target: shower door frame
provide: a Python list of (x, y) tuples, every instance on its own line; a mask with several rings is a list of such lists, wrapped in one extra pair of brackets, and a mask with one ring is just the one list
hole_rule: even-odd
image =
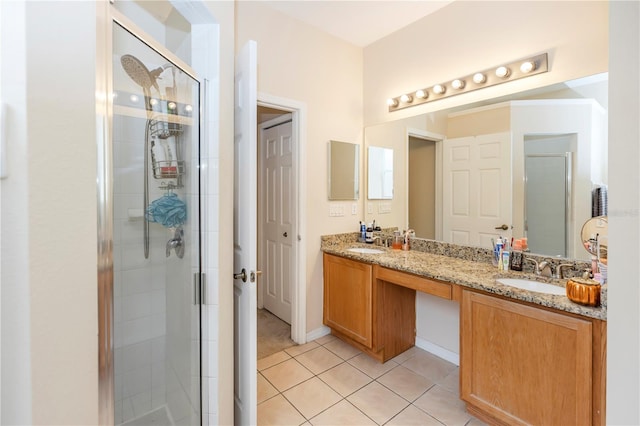
[[(198, 136), (199, 168), (202, 163), (202, 154), (201, 149), (205, 133), (203, 118), (206, 92), (205, 81), (197, 76), (194, 70), (131, 21), (107, 2), (103, 2), (103, 8), (97, 7), (96, 62), (96, 128), (97, 156), (97, 201), (98, 309), (98, 417), (101, 425), (114, 425), (115, 413), (114, 376), (114, 336), (113, 331), (114, 319), (113, 312), (114, 308), (113, 287), (114, 283), (113, 268), (113, 164), (113, 99), (110, 95), (113, 91), (112, 59), (113, 55), (113, 25), (117, 24), (162, 56), (170, 59), (171, 62), (199, 84)], [(203, 424), (203, 415), (202, 370), (203, 364), (202, 337), (203, 278), (199, 280), (197, 303), (200, 308), (200, 363), (200, 423)], [(199, 218), (198, 231), (200, 235), (199, 251), (200, 277), (204, 274), (205, 267), (202, 254), (204, 233), (201, 207), (203, 202), (202, 183), (203, 176), (199, 176)]]

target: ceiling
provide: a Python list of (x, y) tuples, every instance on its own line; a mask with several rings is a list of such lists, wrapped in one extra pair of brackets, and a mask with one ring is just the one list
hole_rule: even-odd
[[(304, 22), (334, 36), (360, 47), (364, 47), (426, 16), (451, 3), (454, 0), (256, 0), (286, 15)], [(173, 9), (172, 3), (165, 0), (137, 0), (136, 3), (161, 22), (166, 22)]]
[(364, 47), (390, 34), (451, 3), (453, 0), (308, 0), (291, 0), (285, 1), (259, 0), (270, 7), (322, 30), (357, 46)]

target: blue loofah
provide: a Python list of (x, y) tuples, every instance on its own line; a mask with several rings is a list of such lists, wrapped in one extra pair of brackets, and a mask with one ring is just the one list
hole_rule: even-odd
[(147, 221), (159, 223), (165, 227), (170, 228), (175, 228), (184, 224), (187, 218), (186, 205), (175, 193), (168, 193), (160, 198), (155, 200), (147, 207), (146, 215)]

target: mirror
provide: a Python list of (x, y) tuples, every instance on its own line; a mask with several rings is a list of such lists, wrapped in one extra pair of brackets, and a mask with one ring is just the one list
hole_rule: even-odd
[[(498, 235), (517, 238), (562, 233), (558, 244), (529, 247), (532, 253), (548, 256), (587, 260), (590, 256), (581, 248), (580, 227), (591, 216), (592, 192), (595, 186), (607, 187), (607, 97), (608, 77), (606, 73), (455, 108), (418, 115), (365, 128), (365, 147), (383, 147), (395, 150), (394, 194), (390, 212), (375, 200), (367, 201), (365, 220), (402, 228), (428, 228), (415, 226), (411, 211), (412, 186), (422, 194), (427, 192), (424, 184), (410, 183), (411, 169), (424, 168), (421, 161), (412, 166), (409, 139), (414, 138), (432, 143), (435, 147), (435, 163), (428, 168), (435, 170), (433, 194), (427, 204), (438, 206), (430, 214), (431, 230), (427, 233), (416, 232), (416, 236), (472, 246), (490, 247), (490, 239)], [(455, 174), (444, 159), (469, 154), (475, 147), (490, 147), (482, 137), (504, 135), (509, 138), (506, 174), (482, 174), (485, 169)], [(486, 218), (496, 214), (495, 220), (474, 238), (454, 228), (462, 213), (474, 210)], [(572, 202), (552, 213), (543, 206), (550, 204), (549, 181), (550, 176), (566, 188), (553, 194), (555, 202), (563, 197), (570, 197)], [(475, 138), (467, 147), (451, 150), (451, 140)], [(475, 205), (460, 203), (458, 185), (470, 198), (477, 193)], [(561, 230), (552, 229), (550, 225), (564, 216), (565, 227)], [(554, 173), (536, 173), (537, 163), (543, 163)], [(501, 151), (492, 148), (478, 153), (478, 158)], [(539, 218), (534, 217), (536, 204), (547, 216)], [(591, 122), (587, 123), (576, 109), (587, 113)], [(505, 192), (508, 196), (508, 205), (499, 206)], [(491, 191), (499, 182), (503, 192)], [(536, 180), (538, 189), (525, 186)], [(483, 182), (488, 182), (489, 190), (482, 192)], [(556, 144), (555, 149), (539, 148)], [(585, 128), (576, 130), (576, 124)]]
[(393, 149), (387, 148), (370, 146), (368, 149), (368, 178), (367, 182), (368, 194), (368, 199), (393, 199)]
[(359, 145), (345, 142), (334, 141), (330, 141), (328, 145), (328, 200), (357, 200), (359, 197)]
[(606, 259), (608, 250), (608, 221), (606, 216), (598, 216), (587, 220), (584, 224), (581, 231), (581, 237), (583, 245), (587, 252), (599, 258)]

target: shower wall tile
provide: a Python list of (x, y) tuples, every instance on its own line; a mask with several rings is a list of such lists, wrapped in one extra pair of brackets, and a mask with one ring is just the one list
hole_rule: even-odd
[(166, 336), (163, 336), (152, 339), (152, 353), (151, 362), (154, 364), (160, 363), (165, 361), (166, 357)]
[(158, 291), (154, 291), (151, 293), (152, 313), (155, 314), (162, 314), (166, 312), (166, 295), (164, 290), (160, 290)]
[(204, 257), (206, 264), (207, 268), (211, 268), (215, 269), (219, 268), (219, 247), (217, 243), (219, 239), (219, 233), (212, 231), (208, 231), (206, 237), (209, 243)]
[(114, 299), (113, 313), (114, 317), (114, 321), (116, 324), (120, 324), (123, 320), (122, 307), (122, 297), (118, 296), (115, 296)]
[(120, 264), (123, 271), (127, 270), (144, 268), (149, 266), (151, 262), (147, 259), (144, 258), (144, 254), (142, 244), (139, 245), (135, 244), (130, 244), (126, 245), (121, 245), (121, 260)]
[(148, 269), (132, 269), (130, 270), (122, 271), (122, 294), (125, 296), (143, 293), (148, 293), (152, 291), (152, 272)]
[[(211, 232), (219, 232), (219, 195), (215, 194), (216, 195), (209, 195), (205, 196), (205, 201), (209, 207), (207, 208), (207, 212), (204, 218), (205, 229)], [(217, 240), (215, 242), (217, 245)]]
[(142, 192), (144, 183), (143, 174), (142, 170), (126, 169), (120, 169), (114, 171), (115, 176), (115, 180), (119, 182), (119, 194), (137, 194)]
[(160, 337), (166, 334), (166, 314), (155, 314), (151, 316), (152, 325), (151, 328), (151, 337)]
[(123, 296), (122, 300), (123, 320), (126, 321), (137, 319), (150, 316), (152, 312), (152, 302), (150, 297), (150, 293), (141, 293), (127, 296)]
[(122, 348), (123, 356), (123, 363), (124, 373), (130, 372), (130, 371), (146, 367), (148, 365), (151, 358), (151, 354), (152, 348), (151, 341), (146, 341), (136, 344), (127, 346)]
[(151, 392), (152, 392), (152, 406), (155, 407), (159, 407), (166, 404), (166, 389), (163, 385), (159, 387), (154, 387)]
[(122, 328), (121, 333), (123, 341), (122, 342), (123, 345), (130, 345), (149, 339), (152, 335), (151, 331), (152, 331), (151, 317), (146, 317), (122, 322)]
[(114, 297), (118, 297), (122, 295), (122, 271), (118, 270), (117, 271), (114, 264), (114, 270), (113, 274), (114, 278), (113, 283), (113, 295)]
[(123, 398), (129, 398), (138, 394), (146, 391), (151, 388), (151, 365), (146, 367), (137, 369), (124, 374), (123, 375)]
[(143, 145), (145, 133), (146, 119), (127, 115), (118, 115), (114, 114), (114, 119), (113, 128), (115, 129), (114, 136), (114, 140), (135, 144)]
[(166, 369), (167, 367), (164, 361), (152, 364), (152, 373), (151, 388), (161, 389), (159, 388), (166, 389)]
[[(119, 220), (129, 220), (129, 210), (138, 210), (142, 211), (143, 207), (143, 203), (142, 192), (138, 194), (118, 194), (114, 195), (115, 205), (117, 207), (114, 211), (114, 219)], [(142, 227), (142, 218), (136, 220), (140, 223), (140, 227)]]
[(152, 276), (151, 281), (151, 290), (164, 290), (166, 287), (166, 276), (163, 269), (153, 268), (151, 271)]
[(208, 268), (206, 271), (207, 278), (206, 282), (206, 286), (207, 286), (204, 303), (207, 305), (218, 305), (219, 301), (219, 278), (218, 276), (220, 271), (216, 268)]
[(133, 396), (131, 399), (132, 407), (133, 405), (134, 414), (136, 417), (140, 417), (145, 414), (151, 411), (152, 405), (151, 406), (152, 398), (152, 394), (150, 390), (138, 394)]

